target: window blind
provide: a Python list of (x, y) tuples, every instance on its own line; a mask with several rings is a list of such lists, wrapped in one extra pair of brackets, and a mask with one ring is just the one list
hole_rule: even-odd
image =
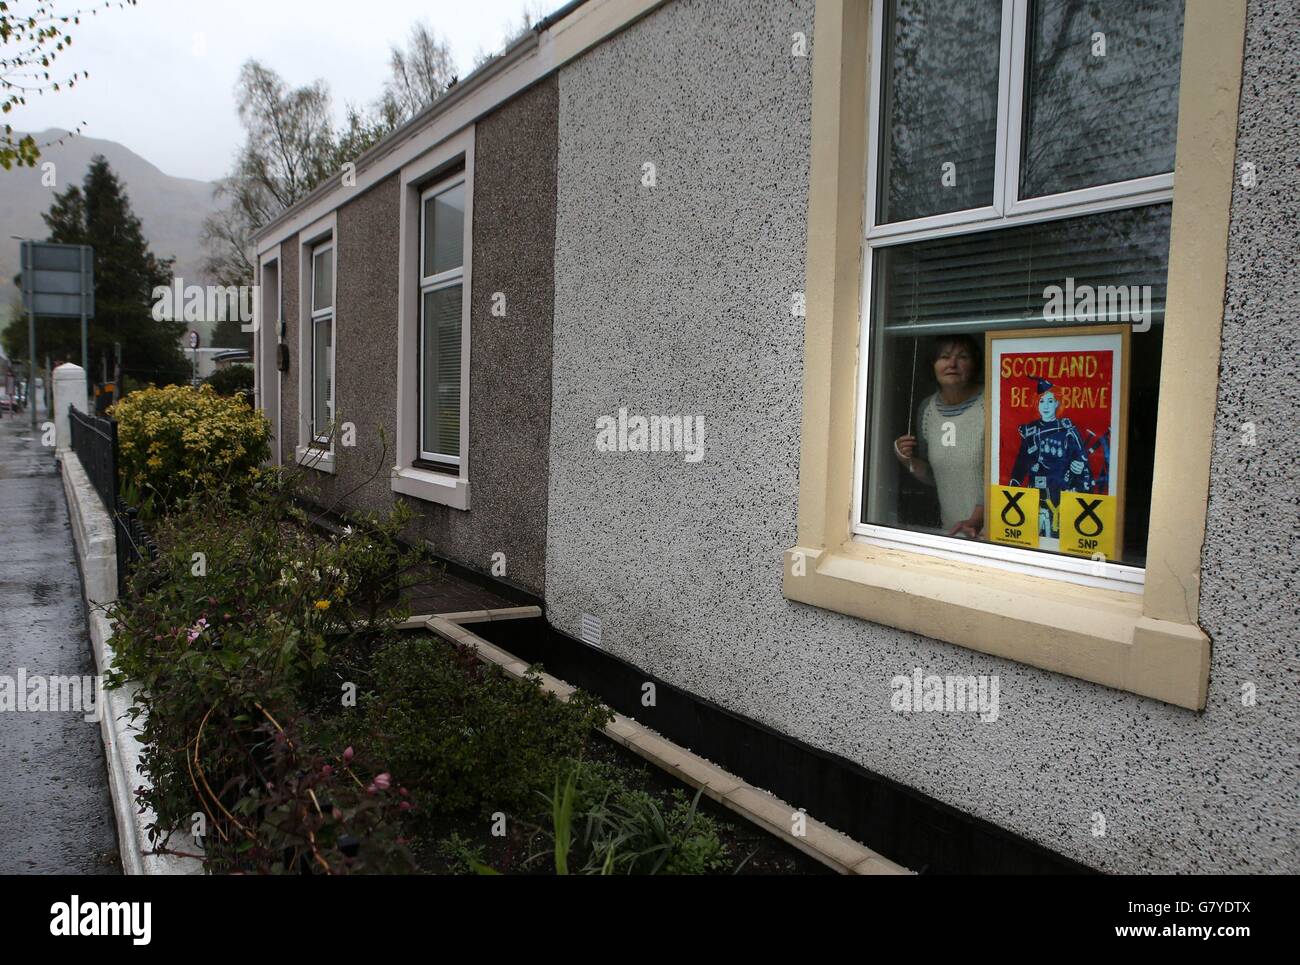
[[(1028, 327), (1050, 324), (1044, 317), (1045, 289), (1054, 285), (1081, 293), (1084, 287), (1121, 286), (1131, 289), (1149, 286), (1151, 323), (1163, 323), (1169, 240), (1170, 204), (1161, 204), (876, 249), (874, 284), (886, 336), (929, 335)], [(1078, 297), (1058, 323), (1087, 324), (1115, 320), (1077, 314)]]

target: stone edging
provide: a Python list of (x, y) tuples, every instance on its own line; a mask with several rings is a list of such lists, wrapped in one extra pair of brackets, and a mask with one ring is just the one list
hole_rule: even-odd
[[(155, 819), (153, 810), (140, 811), (134, 789), (149, 782), (138, 770), (141, 744), (134, 738), (141, 730), (126, 714), (134, 701), (135, 687), (104, 691), (100, 724), (123, 871), (127, 874), (203, 874), (202, 862), (194, 858), (154, 853), (149, 841), (147, 825)], [(117, 565), (114, 525), (73, 450), (60, 452), (61, 477), (68, 507), (87, 608), (87, 621), (97, 672), (102, 677), (110, 667), (114, 656), (110, 642), (113, 630), (104, 608), (117, 598)], [(202, 851), (192, 838), (177, 832), (166, 842), (179, 850), (196, 853)]]
[[(703, 789), (703, 794), (841, 874), (911, 874), (910, 871), (808, 815), (805, 819), (805, 835), (794, 835), (792, 827), (795, 808), (773, 795), (755, 787), (692, 752), (668, 740), (633, 719), (619, 714), (603, 729), (608, 737), (693, 787)], [(400, 625), (401, 629), (426, 628), (438, 635), (474, 649), (481, 660), (497, 665), (514, 678), (525, 676), (529, 665), (510, 653), (466, 629), (462, 624), (542, 616), (540, 608), (534, 606), (414, 617)], [(540, 675), (542, 688), (566, 702), (577, 688), (543, 671)]]

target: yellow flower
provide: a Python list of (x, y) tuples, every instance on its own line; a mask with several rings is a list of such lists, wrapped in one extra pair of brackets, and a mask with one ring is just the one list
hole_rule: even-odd
[(327, 610), (330, 606), (330, 602), (326, 599), (316, 600), (314, 605), (317, 610)]

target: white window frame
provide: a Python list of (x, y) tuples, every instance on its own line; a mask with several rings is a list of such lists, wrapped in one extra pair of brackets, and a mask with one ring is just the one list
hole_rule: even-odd
[[(428, 201), (459, 186), (468, 184), (463, 171), (436, 182), (421, 192), (419, 230), (420, 242), (419, 321), (417, 363), (417, 450), (421, 459), (459, 468), (466, 443), (463, 420), (460, 426), (459, 452), (456, 456), (424, 449), (424, 395), (426, 388), (423, 343), (426, 331), (425, 295), (459, 285), (462, 291), (462, 334), (464, 330), (467, 305), (467, 293), (464, 285), (465, 265), (469, 252), (463, 248), (461, 264), (455, 268), (428, 276), (424, 276), (426, 231), (425, 221)], [(467, 372), (462, 364), (461, 400), (462, 418), (465, 413), (465, 380)], [(465, 189), (468, 204), (468, 188)]]
[(971, 542), (878, 524), (862, 523), (867, 432), (866, 411), (871, 359), (873, 308), (871, 293), (876, 249), (891, 246), (1173, 201), (1173, 172), (1035, 198), (1019, 198), (1020, 148), (1024, 103), (1024, 75), (1030, 0), (1003, 0), (999, 81), (999, 100), (993, 205), (886, 224), (877, 224), (879, 185), (878, 155), (881, 145), (881, 95), (888, 65), (884, 61), (885, 2), (872, 3), (872, 52), (868, 74), (869, 102), (864, 258), (862, 277), (855, 440), (852, 531), (854, 541), (1090, 586), (1141, 594), (1145, 581), (1145, 567), (1034, 552), (991, 543)]
[[(272, 425), (271, 454), (270, 460), (273, 465), (282, 464), (282, 376), (278, 364), (278, 349), (281, 338), (280, 324), (283, 313), (283, 276), (278, 245), (274, 251), (259, 256), (259, 293), (255, 300), (254, 349), (255, 395), (257, 405), (267, 416)], [(268, 273), (274, 274), (274, 311), (267, 312), (268, 291), (266, 283)]]
[[(335, 398), (337, 389), (334, 377), (336, 348), (335, 304), (337, 293), (334, 284), (334, 268), (337, 258), (336, 247), (331, 240), (316, 245), (311, 249), (310, 260), (312, 276), (309, 285), (312, 297), (309, 315), (310, 332), (309, 337), (311, 366), (310, 391), (311, 406), (309, 412), (310, 429), (312, 444), (332, 452), (332, 433), (335, 417)], [(317, 403), (316, 341), (321, 324), (328, 322), (329, 328), (329, 345), (327, 350), (329, 392), (324, 404), (329, 419), (323, 431), (315, 422)], [(317, 309), (315, 305), (317, 259), (327, 253), (331, 255), (330, 264), (330, 306)]]
[[(399, 182), (399, 269), (396, 425), (396, 455), (389, 479), (392, 491), (464, 511), (470, 508), (471, 438), (470, 387), (471, 357), (471, 313), (473, 261), (472, 229), (473, 219), (475, 125), (469, 124), (439, 142), (402, 167)], [(420, 334), (424, 281), (423, 258), (422, 207), (426, 191), (450, 186), (452, 177), (462, 178), (465, 188), (463, 261), (460, 273), (462, 288), (461, 398), (461, 452), (457, 463), (445, 462), (445, 470), (430, 469), (418, 464), (426, 458), (420, 436), (421, 371)], [(458, 163), (464, 169), (451, 174)]]
[[(314, 424), (315, 362), (313, 350), (316, 324), (328, 317), (330, 321), (333, 347), (329, 357), (331, 397), (329, 407), (331, 422), (337, 419), (339, 394), (337, 379), (337, 363), (339, 344), (339, 331), (337, 310), (339, 295), (338, 285), (339, 255), (337, 229), (337, 212), (333, 212), (304, 229), (299, 236), (298, 366), (298, 442), (295, 448), (295, 462), (325, 473), (334, 473), (336, 456), (333, 434), (321, 435), (316, 433)], [(331, 263), (332, 306), (328, 309), (315, 310), (314, 305), (314, 257), (327, 248), (333, 251)]]

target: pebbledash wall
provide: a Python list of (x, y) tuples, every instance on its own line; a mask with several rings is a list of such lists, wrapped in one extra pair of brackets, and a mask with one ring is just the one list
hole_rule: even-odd
[[(550, 374), (557, 86), (552, 74), (476, 124), (473, 200), (469, 450), (471, 509), (466, 512), (391, 492), (389, 472), (395, 458), (400, 178), (395, 173), (338, 207), (336, 232), (336, 421), (356, 425), (355, 446), (335, 445), (335, 473), (303, 469), (324, 505), (348, 512), (386, 511), (398, 500), (412, 505), (416, 516), (404, 535), (465, 566), (487, 574), (495, 552), (505, 553), (508, 580), (540, 596), (543, 588), (551, 379)], [(299, 318), (297, 235), (280, 245), (287, 339), (295, 354), (283, 383), (284, 451), (289, 462), (304, 430), (297, 413), (298, 383), (305, 360), (297, 357)], [(492, 316), (492, 293), (506, 293), (507, 317)]]
[[(812, 0), (676, 0), (560, 70), (553, 377), (545, 593), (549, 621), (579, 637), (583, 613), (601, 619), (601, 647), (672, 683), (1099, 869), (1128, 872), (1300, 872), (1297, 825), (1300, 651), (1297, 645), (1297, 432), (1290, 414), (1300, 402), (1300, 384), (1284, 330), (1300, 311), (1293, 275), (1294, 225), (1300, 186), (1291, 152), (1300, 139), (1288, 58), (1296, 43), (1293, 0), (1250, 0), (1237, 160), (1255, 164), (1259, 184), (1235, 188), (1201, 612), (1213, 644), (1207, 708), (1195, 712), (783, 599), (782, 552), (796, 542), (804, 331), (789, 302), (804, 286), (812, 60), (791, 57), (790, 35), (813, 30)], [(895, 714), (890, 710), (890, 679), (919, 667), (927, 674), (998, 675), (1001, 713), (992, 723), (964, 713)], [(704, 416), (705, 458), (690, 464), (678, 453), (599, 452), (595, 443), (598, 418), (628, 414)], [(1258, 444), (1242, 446), (1245, 423), (1252, 424)], [(642, 184), (645, 163), (654, 164), (654, 188)], [(1242, 705), (1245, 685), (1253, 685), (1256, 703)]]

